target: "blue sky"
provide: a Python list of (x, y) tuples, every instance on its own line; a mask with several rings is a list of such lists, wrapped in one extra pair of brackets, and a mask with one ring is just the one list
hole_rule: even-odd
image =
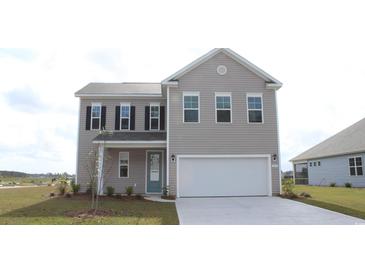
[[(77, 129), (78, 100), (73, 93), (91, 81), (111, 82), (132, 81), (159, 81), (206, 52), (211, 48), (193, 49), (165, 49), (157, 52), (153, 49), (142, 52), (119, 48), (115, 49), (62, 50), (0, 49), (0, 72), (4, 77), (0, 84), (0, 101), (1, 117), (10, 117), (2, 122), (3, 129), (0, 139), (0, 169), (15, 170), (30, 172), (75, 172)], [(334, 48), (329, 52), (322, 52), (315, 68), (312, 61), (300, 56), (279, 62), (279, 57), (270, 58), (268, 54), (262, 56), (256, 50), (246, 57), (282, 81), (285, 85), (278, 93), (278, 99), (280, 126), (282, 169), (287, 170), (291, 168), (288, 160), (292, 157), (365, 116), (365, 109), (363, 105), (364, 93), (357, 80), (364, 71), (361, 61), (365, 61), (364, 55), (358, 55), (358, 59), (338, 58), (333, 61)], [(245, 48), (232, 48), (245, 56)]]

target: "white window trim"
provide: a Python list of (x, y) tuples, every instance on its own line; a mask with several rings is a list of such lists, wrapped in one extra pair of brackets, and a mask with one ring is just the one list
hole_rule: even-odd
[[(118, 169), (118, 177), (122, 179), (128, 179), (130, 174), (129, 165), (129, 152), (124, 151), (120, 151), (119, 154)], [(122, 166), (126, 166), (125, 165), (121, 165), (120, 162), (121, 158), (121, 154), (126, 154), (128, 158), (127, 157), (128, 161), (128, 164), (126, 165), (127, 167), (127, 175), (129, 176), (125, 177), (121, 177), (120, 171), (120, 167)]]
[[(246, 99), (247, 117), (247, 123), (250, 124), (264, 124), (264, 107), (263, 94), (261, 93), (247, 93), (246, 95)], [(250, 122), (249, 119), (249, 111), (248, 98), (251, 97), (260, 97), (261, 99), (261, 109), (250, 109), (253, 110), (261, 110), (262, 116), (262, 122)]]
[[(216, 92), (215, 95), (215, 120), (216, 124), (228, 124), (233, 122), (233, 117), (232, 112), (233, 114), (232, 107), (232, 96), (231, 92)], [(217, 111), (219, 110), (230, 110), (230, 122), (218, 122), (217, 119)], [(217, 97), (221, 97), (220, 96), (226, 97), (230, 97), (230, 108), (223, 108), (217, 109)]]
[[(347, 160), (348, 166), (349, 176), (352, 177), (365, 176), (363, 175), (358, 175), (357, 171), (357, 167), (361, 167), (364, 175), (364, 172), (363, 159), (361, 155), (358, 155), (354, 156), (348, 157), (348, 162)], [(361, 166), (357, 166), (356, 162), (356, 158), (361, 158), (362, 165)], [(355, 175), (351, 175), (350, 167), (354, 167), (355, 169)], [(350, 166), (350, 162), (349, 160), (351, 159), (354, 158), (354, 166)]]
[[(160, 131), (160, 103), (150, 103), (149, 118), (149, 130), (152, 131)], [(152, 124), (151, 106), (152, 107), (158, 107), (158, 127), (157, 129), (153, 129), (151, 128)], [(156, 119), (156, 117), (153, 117), (153, 119)]]
[[(120, 106), (120, 130), (123, 131), (130, 131), (131, 115), (131, 104), (129, 103), (121, 103)], [(128, 126), (128, 129), (122, 129), (122, 118), (125, 119), (128, 117), (122, 117), (122, 107), (128, 106), (129, 108)]]
[[(199, 124), (200, 122), (200, 92), (183, 92), (182, 104), (183, 114), (183, 123), (190, 124)], [(185, 101), (185, 96), (198, 96), (198, 108), (185, 108), (184, 99)], [(198, 110), (198, 121), (196, 122), (185, 122), (185, 110)]]
[[(100, 103), (92, 103), (91, 107), (90, 124), (90, 130), (100, 130), (101, 128), (101, 120), (102, 104)], [(100, 107), (99, 117), (93, 117), (93, 107), (96, 106)], [(93, 129), (93, 122), (92, 124), (93, 120), (94, 119), (99, 119), (99, 128), (97, 129)]]

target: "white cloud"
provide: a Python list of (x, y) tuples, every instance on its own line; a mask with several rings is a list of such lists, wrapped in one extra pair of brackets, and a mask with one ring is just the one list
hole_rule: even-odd
[[(185, 1), (183, 5), (173, 5), (172, 1), (105, 1), (102, 6), (88, 0), (86, 12), (84, 3), (72, 1), (72, 8), (66, 4), (56, 5), (46, 1), (42, 3), (42, 11), (29, 12), (34, 4), (25, 2), (21, 11), (16, 3), (0, 11), (0, 26), (12, 26), (2, 29), (2, 40), (11, 45), (30, 45), (39, 48), (50, 46), (51, 50), (38, 49), (32, 55), (27, 52), (0, 55), (0, 116), (12, 118), (2, 122), (2, 133), (0, 137), (0, 149), (9, 155), (0, 157), (0, 167), (24, 170), (34, 168), (41, 171), (74, 171), (76, 140), (66, 132), (77, 130), (77, 101), (72, 94), (90, 81), (118, 82), (127, 81), (160, 81), (213, 47), (230, 47), (283, 82), (284, 86), (278, 93), (282, 158), (283, 169), (290, 169), (288, 159), (355, 122), (365, 116), (365, 92), (361, 81), (365, 74), (365, 39), (363, 33), (365, 22), (363, 1), (262, 1)], [(25, 113), (12, 108), (5, 100), (4, 94), (16, 89), (28, 88), (49, 107), (48, 113)], [(39, 159), (63, 157), (60, 163), (33, 160), (22, 155), (20, 151), (35, 146), (45, 146), (49, 155), (36, 154)], [(48, 139), (37, 136), (36, 132), (42, 132)], [(116, 49), (90, 49), (91, 47)]]

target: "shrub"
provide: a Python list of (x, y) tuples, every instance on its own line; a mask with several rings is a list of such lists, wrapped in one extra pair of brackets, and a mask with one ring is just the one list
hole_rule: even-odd
[(73, 196), (69, 193), (66, 193), (65, 197), (67, 198), (71, 198)]
[(311, 198), (312, 197), (309, 193), (305, 192), (301, 192), (299, 196), (307, 198)]
[(168, 186), (164, 186), (163, 189), (163, 196), (168, 196), (169, 190)]
[(296, 196), (296, 195), (293, 190), (294, 188), (294, 180), (292, 179), (287, 179), (289, 180), (285, 180), (282, 182), (282, 186), (283, 196), (290, 198), (295, 198)]
[(50, 193), (50, 197), (54, 197), (55, 195), (55, 193)]
[(106, 188), (107, 196), (109, 197), (113, 196), (115, 189), (113, 187), (109, 186)]
[(117, 194), (114, 196), (118, 199), (122, 199), (122, 195), (121, 194)]
[(78, 193), (80, 189), (80, 185), (75, 183), (74, 181), (72, 182), (71, 183), (71, 188), (73, 193), (76, 194)]
[(329, 186), (331, 187), (335, 187), (336, 185), (336, 183), (332, 182), (332, 184), (331, 182)]
[(57, 188), (60, 195), (64, 195), (66, 193), (67, 189), (67, 181), (62, 181), (64, 180), (60, 181), (60, 183), (59, 183)]
[(143, 200), (144, 199), (142, 195), (140, 194), (136, 194), (135, 198), (138, 200)]
[(352, 186), (352, 184), (348, 182), (346, 183), (345, 184), (346, 189), (347, 188), (351, 188)]
[(126, 192), (127, 195), (130, 196), (133, 194), (133, 189), (134, 191), (133, 186), (129, 186), (125, 188)]

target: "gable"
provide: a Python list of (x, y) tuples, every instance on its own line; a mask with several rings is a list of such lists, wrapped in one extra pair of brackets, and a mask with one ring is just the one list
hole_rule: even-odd
[[(265, 89), (266, 81), (223, 53), (218, 53), (218, 54), (196, 67), (179, 78), (179, 88), (182, 90), (194, 90), (197, 88), (202, 91), (204, 90), (215, 91), (242, 91), (246, 89), (252, 92), (261, 91)], [(220, 75), (217, 71), (219, 66), (224, 66), (227, 70), (224, 75)]]
[(281, 87), (282, 83), (250, 62), (244, 58), (233, 51), (227, 48), (218, 48), (214, 49), (196, 60), (169, 77), (165, 79), (162, 83), (166, 84), (171, 81), (175, 81), (179, 80), (184, 76), (192, 71), (208, 62), (212, 59), (218, 56), (222, 56), (224, 55), (244, 68), (257, 76), (263, 80), (268, 84), (277, 89)]

